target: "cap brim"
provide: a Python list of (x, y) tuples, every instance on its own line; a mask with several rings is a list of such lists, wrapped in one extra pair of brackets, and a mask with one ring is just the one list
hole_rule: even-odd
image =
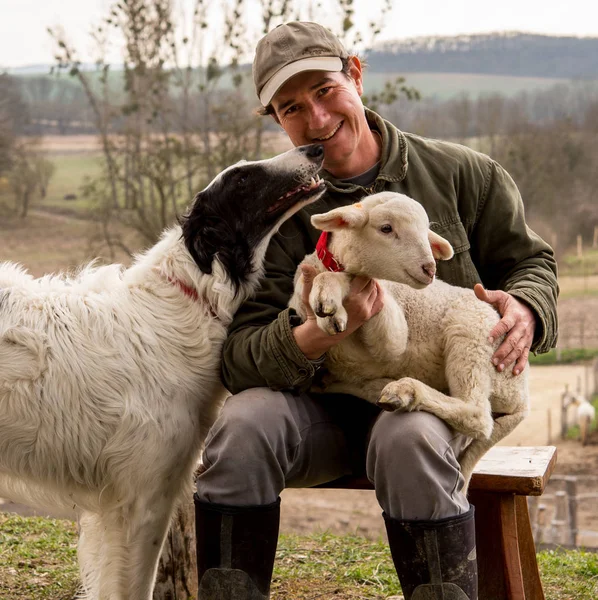
[(342, 70), (342, 61), (339, 57), (319, 56), (299, 60), (285, 66), (272, 77), (263, 87), (259, 97), (260, 101), (264, 107), (269, 105), (272, 99), (281, 86), (293, 76), (305, 71), (323, 71), (338, 72)]

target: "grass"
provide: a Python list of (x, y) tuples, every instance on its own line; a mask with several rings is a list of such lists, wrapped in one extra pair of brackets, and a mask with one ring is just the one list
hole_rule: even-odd
[(596, 357), (598, 357), (598, 349), (560, 349), (560, 357), (559, 357), (555, 348), (546, 353), (537, 355), (530, 355), (529, 360), (530, 364), (534, 365), (543, 366), (569, 364), (591, 360)]
[(570, 276), (585, 277), (598, 274), (598, 249), (590, 248), (585, 248), (584, 251), (583, 257), (579, 257), (574, 253), (566, 255), (559, 261), (559, 274)]
[(34, 518), (28, 518), (0, 513), (0, 599), (5, 600), (27, 600), (31, 599), (70, 600), (77, 590), (76, 539), (75, 525), (69, 521)]
[[(272, 588), (272, 600), (333, 600), (382, 600), (401, 593), (393, 568), (388, 548), (383, 541), (370, 541), (357, 536), (338, 536), (324, 533), (308, 536), (282, 535), (279, 544)], [(73, 522), (36, 517), (24, 518), (16, 515), (0, 513), (0, 599), (5, 600), (71, 600), (77, 588), (76, 543), (76, 530)], [(538, 552), (538, 560), (547, 600), (595, 600), (598, 596), (598, 554), (581, 550), (551, 551)]]

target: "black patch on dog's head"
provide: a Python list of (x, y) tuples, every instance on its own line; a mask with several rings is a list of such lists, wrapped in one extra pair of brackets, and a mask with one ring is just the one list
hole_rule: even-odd
[(253, 252), (257, 245), (272, 229), (282, 216), (297, 200), (289, 200), (275, 207), (278, 200), (301, 183), (296, 173), (290, 170), (268, 168), (268, 162), (238, 164), (226, 170), (205, 189), (196, 196), (189, 212), (181, 220), (184, 241), (188, 250), (202, 272), (211, 274), (213, 261), (216, 255), (226, 270), (236, 290), (248, 279), (255, 267), (253, 263)]

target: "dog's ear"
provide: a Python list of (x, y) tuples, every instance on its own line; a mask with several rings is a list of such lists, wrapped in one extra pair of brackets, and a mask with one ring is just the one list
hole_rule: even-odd
[(217, 234), (216, 229), (203, 208), (205, 190), (197, 194), (194, 199), (193, 205), (189, 212), (180, 219), (184, 242), (187, 249), (202, 272), (211, 274), (214, 256), (217, 250)]
[(445, 239), (431, 230), (429, 230), (428, 233), (429, 242), (432, 250), (433, 256), (436, 260), (448, 260), (452, 258), (454, 254), (451, 244)]
[(312, 225), (318, 229), (325, 231), (331, 231), (349, 228), (361, 228), (367, 223), (368, 217), (367, 212), (360, 203), (338, 208), (332, 210), (327, 213), (313, 215), (311, 218)]

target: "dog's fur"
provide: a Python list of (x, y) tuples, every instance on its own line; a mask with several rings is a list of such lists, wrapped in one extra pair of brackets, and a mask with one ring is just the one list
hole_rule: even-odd
[(84, 268), (77, 277), (49, 276), (35, 279), (13, 263), (0, 264), (0, 496), (51, 509), (74, 509), (80, 513), (79, 559), (84, 596), (97, 600), (149, 600), (161, 549), (177, 499), (189, 486), (202, 444), (224, 398), (219, 372), (221, 346), (236, 309), (257, 286), (268, 241), (281, 222), (323, 193), (325, 186), (317, 176), (323, 157), (322, 146), (305, 146), (266, 161), (240, 163), (227, 169), (197, 196), (182, 224), (165, 232), (160, 241), (125, 269), (118, 265)]
[[(447, 240), (430, 230), (427, 214), (420, 204), (405, 195), (385, 192), (368, 197), (358, 204), (335, 209), (325, 214), (312, 216), (312, 225), (333, 234), (329, 249), (346, 270), (342, 272), (327, 272), (314, 252), (303, 260), (318, 271), (308, 300), (320, 328), (331, 335), (346, 330), (347, 314), (342, 304), (348, 293), (353, 276), (359, 274), (377, 278), (384, 291), (383, 310), (328, 351), (325, 365), (331, 374), (326, 391), (349, 393), (362, 397), (388, 410), (425, 410), (441, 418), (456, 430), (474, 439), (459, 457), (466, 487), (476, 463), (487, 450), (511, 431), (526, 416), (528, 408), (527, 369), (515, 377), (510, 368), (498, 373), (490, 361), (501, 340), (488, 343), (488, 335), (501, 317), (490, 305), (477, 299), (473, 290), (452, 286), (435, 278), (435, 259), (449, 260), (454, 254)], [(301, 265), (297, 271), (295, 291), (289, 304), (305, 319)]]

